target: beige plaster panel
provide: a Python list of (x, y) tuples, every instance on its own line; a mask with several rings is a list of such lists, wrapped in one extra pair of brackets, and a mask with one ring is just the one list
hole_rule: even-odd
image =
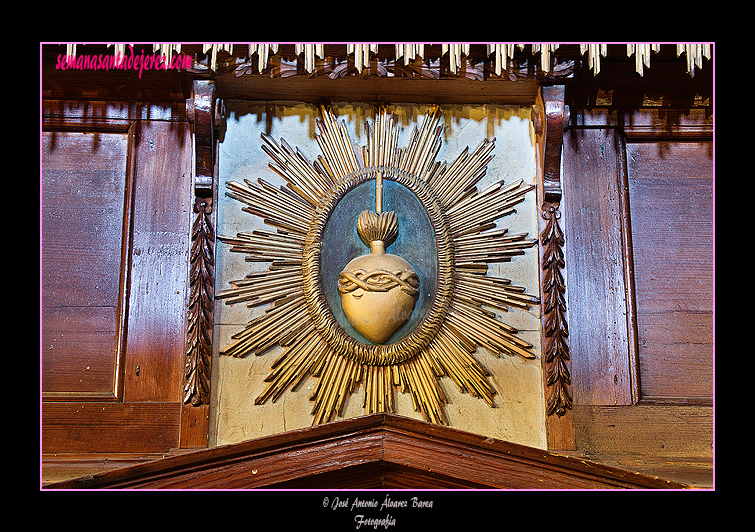
[[(217, 349), (228, 344), (231, 336), (265, 308), (248, 309), (244, 304), (229, 306), (218, 300), (216, 304), (215, 349), (213, 364), (213, 397), (211, 423), (211, 444), (222, 445), (310, 426), (312, 422), (310, 394), (317, 381), (309, 376), (297, 390), (285, 392), (276, 403), (254, 405), (255, 398), (266, 388), (265, 380), (278, 351), (238, 359), (218, 355)], [(459, 392), (454, 383), (444, 376), (440, 382), (449, 399), (446, 414), (452, 427), (486, 436), (546, 449), (545, 418), (541, 364), (539, 306), (527, 311), (512, 309), (502, 316), (503, 321), (519, 329), (523, 338), (533, 344), (537, 358), (533, 360), (505, 356), (498, 358), (481, 349), (475, 355), (493, 374), (492, 381), (498, 392), (495, 408), (491, 408), (481, 400)], [(227, 117), (220, 149), (217, 234), (226, 236), (263, 227), (261, 220), (241, 211), (241, 204), (225, 196), (226, 182), (263, 179), (275, 184), (282, 184), (282, 179), (268, 167), (269, 158), (261, 149), (260, 133), (267, 132), (278, 141), (282, 138), (312, 159), (321, 153), (314, 137), (319, 109), (303, 103), (253, 103), (226, 101)], [(529, 108), (489, 106), (443, 106), (443, 144), (437, 160), (452, 162), (466, 146), (473, 150), (484, 137), (496, 139), (495, 156), (489, 165), (486, 177), (477, 187), (481, 190), (501, 179), (507, 184), (522, 178), (527, 183), (536, 183), (536, 160), (533, 129)], [(508, 278), (515, 284), (525, 286), (529, 294), (538, 294), (538, 248), (532, 248), (523, 256), (515, 257), (511, 262), (491, 265), (490, 275)], [(243, 255), (229, 252), (227, 245), (217, 242), (216, 291), (228, 288), (230, 280), (241, 279), (250, 271), (267, 269), (266, 263), (245, 263)], [(526, 232), (533, 238), (537, 238), (537, 217), (536, 198), (534, 189), (517, 208), (517, 214), (500, 220), (499, 225), (509, 227), (511, 233)], [(364, 122), (373, 115), (369, 105), (342, 104), (335, 107), (340, 119), (345, 120), (354, 143), (359, 146), (366, 144)], [(399, 142), (402, 147), (408, 142), (414, 126), (422, 121), (427, 106), (393, 106), (394, 115), (403, 128)], [(343, 418), (362, 416), (363, 389), (359, 387), (344, 406)], [(395, 395), (397, 414), (417, 419), (423, 416), (413, 410), (410, 397), (397, 391)]]

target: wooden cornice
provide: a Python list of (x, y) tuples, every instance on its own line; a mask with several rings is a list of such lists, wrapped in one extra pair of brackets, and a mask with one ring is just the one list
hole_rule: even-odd
[(393, 415), (374, 414), (219, 447), (189, 452), (94, 475), (47, 485), (46, 489), (245, 489), (255, 488), (276, 489), (402, 489), (473, 488), (496, 489), (608, 489), (613, 488), (678, 489), (689, 486), (546, 451)]

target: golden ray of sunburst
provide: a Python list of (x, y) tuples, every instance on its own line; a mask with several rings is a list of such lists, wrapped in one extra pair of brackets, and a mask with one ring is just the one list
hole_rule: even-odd
[[(355, 151), (343, 121), (338, 122), (334, 113), (322, 107), (316, 138), (322, 154), (312, 161), (281, 139), (279, 143), (263, 133), (263, 150), (272, 158), (269, 164), (287, 183), (277, 188), (264, 180), (228, 183), (228, 195), (246, 205), (243, 210), (262, 218), (273, 229), (239, 233), (235, 238), (218, 236), (233, 252), (246, 253), (246, 260), (270, 263), (266, 271), (250, 273), (216, 296), (230, 304), (245, 302), (249, 307), (269, 305), (262, 315), (250, 321), (220, 353), (236, 357), (263, 354), (276, 345), (284, 348), (266, 380), (269, 384), (255, 403), (277, 400), (286, 390), (295, 389), (309, 374), (319, 380), (311, 396), (313, 424), (325, 423), (341, 413), (345, 401), (360, 385), (364, 387), (364, 413), (394, 412), (394, 390), (410, 394), (414, 408), (429, 422), (447, 424), (443, 406), (449, 402), (439, 381), (446, 375), (462, 390), (494, 407), (495, 390), (489, 380), (490, 373), (474, 356), (480, 345), (498, 357), (502, 354), (533, 358), (532, 345), (520, 338), (516, 329), (498, 319), (496, 311), (505, 312), (510, 306), (525, 309), (539, 300), (508, 280), (487, 275), (489, 263), (508, 261), (536, 243), (525, 234), (510, 235), (507, 229), (498, 229), (495, 221), (514, 212), (514, 208), (535, 185), (523, 186), (522, 181), (506, 185), (501, 181), (480, 192), (475, 187), (487, 170), (496, 141), (484, 139), (474, 150), (465, 149), (452, 163), (435, 161), (442, 144), (439, 109), (428, 112), (419, 128), (415, 127), (407, 145), (399, 148), (399, 128), (388, 111), (382, 108), (367, 126), (367, 145)], [(439, 278), (429, 314), (408, 338), (387, 346), (366, 346), (349, 337), (337, 323), (324, 300), (319, 277), (319, 255), (323, 227), (338, 200), (357, 184), (374, 178), (377, 172), (410, 188), (420, 198), (432, 221), (438, 250)]]

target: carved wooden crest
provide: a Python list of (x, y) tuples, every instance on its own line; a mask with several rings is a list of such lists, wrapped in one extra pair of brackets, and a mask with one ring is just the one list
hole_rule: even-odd
[(216, 295), (230, 304), (269, 305), (264, 314), (250, 321), (220, 353), (236, 357), (264, 353), (274, 346), (284, 347), (282, 355), (273, 362), (267, 388), (256, 400), (256, 404), (273, 401), (311, 375), (319, 380), (312, 393), (314, 424), (325, 423), (341, 412), (346, 398), (363, 385), (365, 413), (394, 412), (394, 391), (410, 393), (414, 407), (428, 422), (447, 424), (444, 408), (447, 400), (439, 379), (446, 375), (462, 390), (495, 406), (490, 374), (474, 356), (479, 345), (497, 356), (502, 354), (533, 358), (532, 345), (520, 338), (516, 329), (498, 319), (496, 312), (515, 307), (526, 309), (540, 300), (508, 280), (488, 275), (488, 263), (508, 261), (537, 243), (525, 234), (511, 235), (495, 221), (515, 212), (513, 207), (535, 186), (500, 182), (480, 192), (476, 187), (493, 155), (494, 141), (485, 139), (473, 150), (466, 149), (451, 163), (435, 161), (442, 143), (439, 110), (429, 111), (404, 147), (399, 146), (400, 129), (388, 111), (382, 108), (367, 126), (367, 145), (355, 149), (344, 124), (323, 107), (316, 138), (323, 153), (311, 161), (298, 150), (262, 134), (263, 149), (271, 158), (270, 165), (287, 183), (278, 188), (263, 180), (228, 183), (228, 194), (245, 205), (244, 210), (263, 219), (272, 229), (240, 233), (235, 237), (217, 237), (234, 251), (246, 254), (248, 260), (270, 263), (268, 270), (251, 273)]

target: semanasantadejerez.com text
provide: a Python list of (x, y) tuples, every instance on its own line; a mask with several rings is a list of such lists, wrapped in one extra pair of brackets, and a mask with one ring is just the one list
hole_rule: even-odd
[(57, 59), (56, 69), (65, 70), (71, 69), (80, 70), (110, 70), (115, 69), (139, 71), (138, 75), (141, 79), (143, 71), (154, 70), (185, 69), (191, 68), (192, 58), (184, 54), (176, 54), (169, 60), (166, 54), (146, 54), (143, 48), (140, 54), (135, 54), (133, 47), (129, 45), (129, 52), (125, 53), (90, 55), (70, 55), (58, 54)]

